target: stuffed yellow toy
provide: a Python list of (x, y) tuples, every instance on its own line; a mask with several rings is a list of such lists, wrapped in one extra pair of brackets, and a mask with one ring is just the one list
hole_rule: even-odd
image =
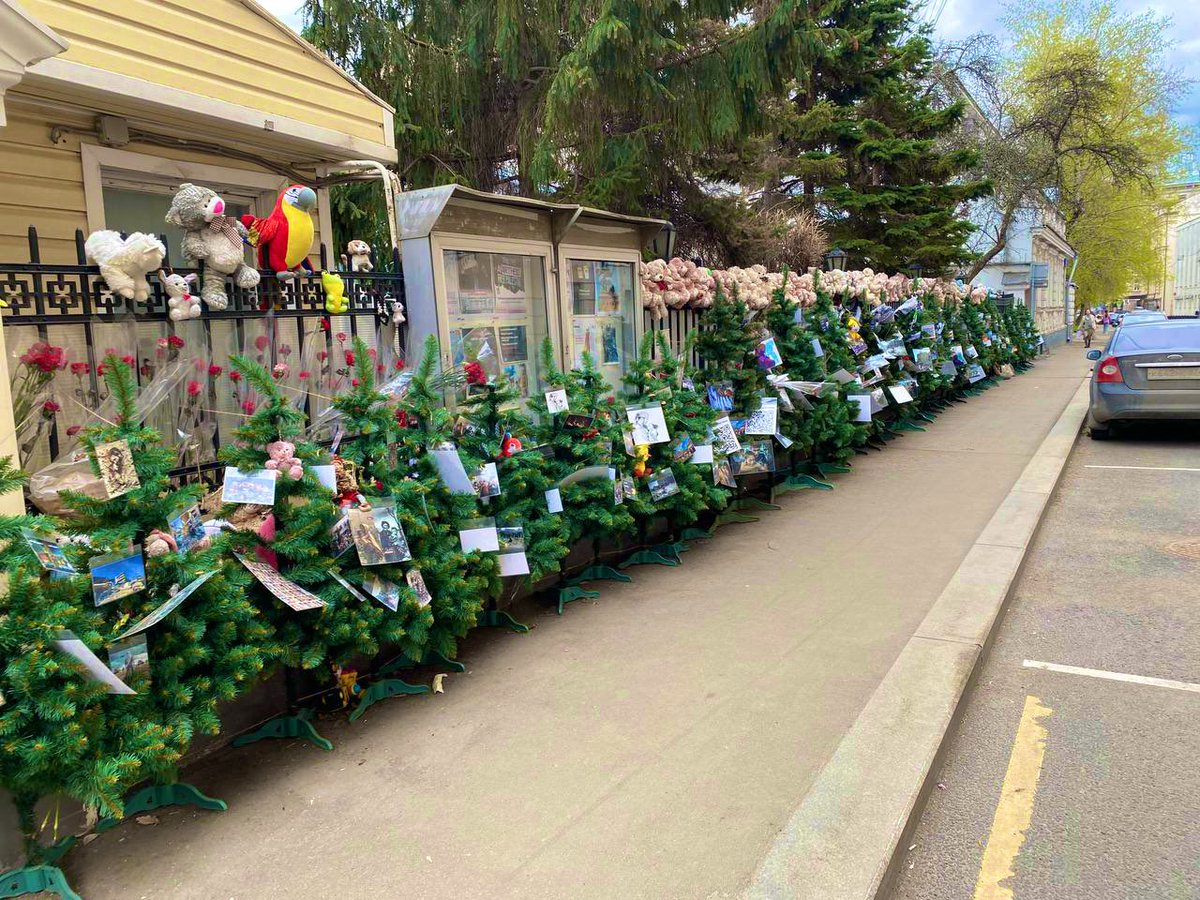
[(347, 313), (350, 304), (345, 296), (345, 284), (339, 275), (326, 271), (321, 274), (322, 285), (326, 296), (326, 312), (336, 315)]
[(648, 444), (636, 444), (634, 452), (634, 457), (633, 472), (634, 476), (640, 478), (652, 471), (648, 466), (648, 462), (650, 450)]

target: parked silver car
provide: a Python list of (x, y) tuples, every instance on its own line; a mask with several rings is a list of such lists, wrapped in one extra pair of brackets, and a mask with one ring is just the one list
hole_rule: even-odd
[(1200, 419), (1200, 319), (1191, 318), (1122, 324), (1113, 334), (1104, 350), (1089, 350), (1087, 358), (1095, 361), (1091, 383), (1088, 422), (1092, 439), (1104, 439), (1110, 436), (1113, 426), (1122, 422), (1151, 419), (1162, 420)]

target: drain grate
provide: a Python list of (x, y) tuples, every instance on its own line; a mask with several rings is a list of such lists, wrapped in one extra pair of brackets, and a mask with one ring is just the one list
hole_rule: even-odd
[(1200, 539), (1184, 539), (1167, 544), (1164, 549), (1168, 552), (1186, 558), (1200, 561)]

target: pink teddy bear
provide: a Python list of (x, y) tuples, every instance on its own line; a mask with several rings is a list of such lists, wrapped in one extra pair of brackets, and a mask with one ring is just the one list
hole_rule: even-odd
[(296, 480), (300, 479), (304, 475), (301, 460), (296, 457), (294, 444), (284, 441), (277, 441), (267, 445), (266, 449), (269, 457), (265, 464), (266, 469), (277, 470), (282, 474)]

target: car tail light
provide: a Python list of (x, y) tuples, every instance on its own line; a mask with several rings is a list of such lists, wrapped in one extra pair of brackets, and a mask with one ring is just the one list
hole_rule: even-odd
[(1097, 383), (1123, 383), (1124, 379), (1117, 358), (1111, 356), (1104, 359), (1098, 364), (1096, 379)]

